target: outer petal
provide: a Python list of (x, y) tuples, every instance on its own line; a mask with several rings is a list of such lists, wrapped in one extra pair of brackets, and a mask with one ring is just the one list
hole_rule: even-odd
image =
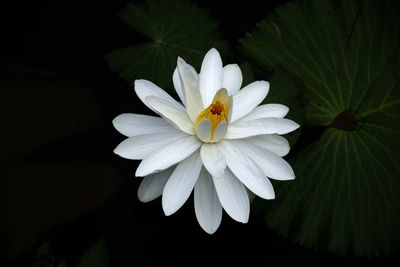
[(271, 199), (275, 198), (275, 194), (272, 185), (261, 169), (247, 156), (242, 152), (242, 147), (237, 146), (238, 142), (227, 141), (223, 141), (221, 145), (222, 145), (222, 151), (226, 159), (229, 168), (242, 183), (251, 191), (257, 195), (265, 199)]
[(291, 120), (280, 118), (265, 118), (261, 119), (253, 120), (249, 121), (245, 120), (243, 121), (241, 120), (229, 125), (227, 133), (225, 136), (225, 139), (237, 139), (244, 138), (252, 136), (268, 134), (285, 134), (293, 131), (300, 127), (297, 123)]
[(202, 163), (198, 152), (197, 151), (180, 163), (178, 165), (166, 184), (163, 191), (162, 204), (165, 215), (169, 216), (177, 211), (186, 201), (190, 195), (193, 188), (196, 183), (200, 173), (202, 167)]
[(181, 86), (182, 84), (186, 101), (186, 106), (187, 112), (193, 123), (196, 121), (197, 117), (204, 108), (201, 95), (199, 89), (199, 78), (196, 72), (193, 67), (188, 64), (182, 59), (178, 58), (177, 66), (180, 78)]
[(223, 80), (223, 74), (222, 61), (219, 52), (213, 47), (205, 56), (202, 63), (200, 74), (199, 85), (204, 107), (208, 107), (212, 102), (214, 96), (217, 91), (222, 88)]
[(112, 122), (115, 128), (122, 134), (128, 137), (131, 137), (139, 135), (147, 134), (160, 133), (171, 132), (175, 132), (178, 130), (164, 119), (159, 117), (155, 117), (151, 116), (138, 114), (125, 113), (116, 117)]
[(236, 64), (228, 64), (230, 65), (226, 65), (223, 69), (223, 83), (222, 88), (226, 88), (228, 90), (228, 94), (230, 95), (234, 95), (238, 93), (241, 87), (243, 79), (241, 71), (238, 65)]
[(141, 161), (136, 171), (136, 176), (145, 176), (154, 172), (166, 169), (188, 157), (200, 147), (201, 143), (196, 137), (187, 135), (187, 136), (181, 138), (174, 142), (172, 142), (159, 150), (155, 151)]
[(186, 105), (186, 98), (184, 90), (184, 88), (181, 83), (180, 74), (179, 76), (178, 68), (175, 68), (174, 72), (173, 73), (173, 81), (174, 87), (179, 97), (184, 105), (185, 107)]
[(194, 129), (194, 125), (186, 113), (182, 111), (168, 101), (164, 99), (158, 97), (152, 96), (147, 96), (146, 100), (149, 106), (154, 110), (159, 113), (165, 118), (169, 121), (173, 123), (178, 128), (184, 132), (190, 135), (195, 135)]
[(208, 172), (213, 176), (217, 176), (217, 177), (221, 176), (224, 172), (226, 167), (226, 161), (223, 155), (220, 150), (221, 150), (220, 145), (219, 143), (213, 144), (208, 144), (204, 143), (201, 147), (201, 158), (204, 165)]
[(179, 103), (167, 93), (159, 87), (151, 82), (146, 80), (135, 80), (134, 87), (135, 85), (135, 91), (138, 96), (145, 105), (154, 111), (148, 104), (146, 100), (147, 96), (155, 96), (166, 100), (175, 106), (180, 110), (185, 113), (186, 109)]
[(114, 150), (114, 154), (115, 153), (124, 158), (131, 159), (142, 159), (146, 157), (153, 152), (160, 149), (169, 144), (176, 141), (181, 138), (187, 135), (175, 129), (176, 132), (159, 133), (155, 134), (142, 135), (129, 138), (120, 143)]
[(254, 110), (240, 120), (248, 120), (246, 121), (257, 119), (271, 117), (282, 118), (286, 116), (289, 110), (289, 108), (283, 105), (279, 104), (266, 104), (258, 106), (254, 109)]
[(232, 117), (230, 122), (232, 123), (243, 117), (252, 111), (258, 105), (262, 102), (267, 95), (269, 90), (269, 83), (265, 81), (255, 81), (245, 87), (241, 90), (237, 94), (233, 96), (232, 111)]
[(165, 185), (172, 173), (175, 168), (175, 166), (160, 172), (146, 176), (145, 176), (140, 185), (137, 192), (139, 200), (142, 202), (148, 202), (153, 200), (160, 196), (161, 196), (162, 193)]
[(246, 189), (240, 181), (227, 169), (227, 170), (222, 176), (218, 177), (213, 177), (213, 180), (218, 197), (221, 204), (225, 211), (235, 220), (239, 222), (246, 223), (248, 222), (250, 208), (249, 199)]
[(212, 234), (217, 230), (221, 222), (222, 218), (222, 207), (217, 195), (212, 179), (208, 172), (203, 168), (201, 172), (198, 180), (195, 186), (194, 193), (194, 201), (195, 211), (196, 217), (200, 225), (207, 233)]
[(267, 135), (263, 135), (251, 137), (246, 139), (246, 141), (259, 148), (268, 150), (276, 154), (281, 157), (287, 155), (290, 150), (290, 146), (289, 143), (285, 137), (275, 134), (269, 134)]
[[(245, 141), (247, 140), (236, 140), (231, 142), (243, 153), (244, 153), (260, 167), (265, 175), (273, 179), (280, 180), (291, 180), (295, 178), (294, 172), (289, 164), (283, 159), (277, 155), (267, 150), (260, 149), (259, 147), (250, 144)], [(228, 160), (227, 158), (229, 168), (230, 166)]]

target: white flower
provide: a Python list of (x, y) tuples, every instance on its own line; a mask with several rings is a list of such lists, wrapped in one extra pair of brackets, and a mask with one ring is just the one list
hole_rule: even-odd
[(114, 152), (124, 158), (142, 160), (136, 171), (136, 176), (144, 178), (138, 190), (138, 197), (143, 202), (148, 202), (162, 195), (162, 206), (166, 216), (174, 213), (186, 202), (194, 188), (195, 214), (200, 225), (208, 233), (213, 234), (219, 226), (222, 218), (222, 208), (236, 221), (247, 223), (249, 216), (249, 196), (247, 189), (264, 199), (274, 199), (275, 195), (272, 185), (268, 178), (280, 180), (292, 180), (295, 176), (289, 164), (281, 158), (289, 152), (289, 145), (286, 139), (280, 135), (293, 131), (299, 127), (297, 123), (283, 118), (288, 112), (288, 107), (278, 104), (266, 104), (258, 106), (268, 94), (270, 84), (265, 81), (256, 81), (240, 90), (242, 82), (242, 74), (237, 64), (223, 66), (220, 55), (216, 49), (211, 49), (205, 56), (199, 73), (182, 59), (178, 58), (177, 67), (173, 75), (173, 84), (182, 103), (178, 102), (160, 88), (149, 81), (143, 80), (135, 80), (135, 92), (145, 105), (162, 117), (157, 117), (135, 114), (121, 114), (113, 120), (114, 127), (128, 138), (118, 145)]

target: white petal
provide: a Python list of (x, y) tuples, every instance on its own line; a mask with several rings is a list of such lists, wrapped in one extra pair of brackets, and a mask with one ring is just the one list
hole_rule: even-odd
[[(283, 159), (277, 155), (267, 150), (264, 150), (258, 147), (248, 143), (246, 140), (235, 140), (231, 142), (243, 153), (244, 153), (260, 167), (265, 175), (273, 179), (280, 180), (291, 180), (295, 178), (295, 175), (290, 165)], [(231, 167), (227, 158), (229, 168)]]
[(157, 97), (153, 96), (149, 96), (145, 99), (150, 107), (151, 107), (157, 112), (169, 121), (173, 123), (177, 128), (190, 135), (195, 135), (194, 129), (194, 125), (186, 113), (181, 111), (168, 101), (164, 99)]
[(232, 117), (230, 122), (232, 123), (243, 117), (252, 111), (258, 105), (262, 102), (267, 95), (269, 90), (269, 83), (265, 81), (256, 81), (241, 89), (237, 94), (233, 96), (232, 111)]
[(228, 64), (230, 65), (226, 65), (223, 69), (223, 83), (222, 88), (224, 88), (228, 90), (228, 94), (231, 95), (235, 95), (240, 90), (242, 83), (243, 79), (241, 71), (238, 65), (236, 64)]
[(146, 134), (158, 133), (163, 132), (177, 132), (176, 128), (174, 127), (164, 119), (159, 117), (155, 117), (146, 115), (126, 113), (125, 114), (121, 114), (115, 118), (112, 122), (115, 128), (122, 134), (129, 137)]
[(142, 159), (146, 157), (153, 152), (160, 149), (165, 146), (182, 138), (187, 135), (177, 130), (175, 132), (159, 133), (155, 134), (141, 135), (129, 138), (120, 143), (114, 150), (114, 154), (115, 153), (124, 158), (131, 159)]
[(281, 157), (282, 157), (288, 154), (290, 150), (290, 146), (289, 143), (285, 137), (275, 134), (269, 134), (267, 135), (263, 135), (251, 137), (246, 139), (246, 141), (262, 149), (265, 149), (270, 151), (276, 154)]
[(226, 141), (225, 140), (221, 142), (222, 152), (226, 158), (227, 164), (229, 168), (238, 179), (251, 191), (262, 198), (267, 199), (273, 199), (275, 196), (273, 188), (271, 183), (260, 168), (247, 156), (242, 152), (242, 147), (239, 148), (236, 144), (238, 142)]
[(173, 81), (174, 87), (179, 97), (184, 105), (186, 106), (186, 99), (184, 89), (182, 85), (181, 86), (181, 81), (180, 76), (178, 70), (178, 68), (175, 68), (173, 75)]
[(153, 200), (160, 196), (162, 194), (164, 187), (172, 173), (175, 168), (175, 166), (171, 167), (166, 170), (153, 174), (144, 177), (139, 187), (137, 192), (139, 200), (142, 202), (148, 202)]
[(201, 95), (199, 89), (199, 78), (196, 72), (193, 67), (186, 63), (182, 58), (178, 58), (177, 65), (178, 70), (180, 77), (181, 85), (183, 85), (183, 89), (185, 93), (186, 105), (187, 112), (192, 122), (195, 122), (200, 112), (204, 109)]
[(202, 166), (202, 164), (199, 153), (197, 151), (180, 163), (178, 165), (166, 184), (163, 191), (162, 201), (162, 205), (165, 215), (169, 216), (177, 211), (186, 201), (190, 195), (193, 188), (196, 183), (200, 173)]
[(204, 165), (208, 172), (213, 176), (217, 176), (217, 177), (221, 176), (224, 172), (226, 167), (226, 162), (224, 157), (220, 150), (220, 145), (221, 144), (218, 143), (214, 144), (202, 144), (201, 149), (201, 158)]
[(209, 142), (211, 137), (211, 121), (208, 119), (204, 119), (203, 122), (202, 120), (198, 126), (196, 134), (199, 139), (204, 142)]
[(135, 91), (138, 96), (145, 105), (154, 111), (155, 111), (152, 107), (151, 108), (145, 99), (149, 96), (155, 96), (166, 100), (172, 104), (177, 108), (183, 112), (186, 112), (186, 109), (179, 103), (167, 93), (159, 87), (151, 82), (146, 80), (135, 80), (134, 84), (135, 88)]
[(249, 121), (245, 120), (244, 121), (240, 120), (234, 123), (229, 125), (225, 139), (235, 139), (244, 138), (252, 136), (268, 134), (285, 134), (293, 131), (300, 127), (297, 123), (291, 120), (286, 119), (282, 118), (265, 118), (261, 119), (253, 120)]
[(200, 147), (201, 143), (197, 138), (193, 136), (187, 135), (165, 146), (159, 150), (155, 151), (148, 156), (142, 160), (137, 169), (135, 175), (140, 177), (141, 176), (145, 176), (154, 172), (166, 169), (188, 157)]
[(289, 108), (283, 105), (279, 104), (266, 104), (258, 106), (254, 109), (254, 110), (244, 117), (243, 116), (242, 120), (251, 120), (270, 117), (282, 118), (286, 116), (289, 110)]
[(246, 189), (240, 181), (227, 169), (227, 170), (222, 176), (218, 177), (213, 177), (213, 180), (218, 197), (221, 204), (225, 211), (235, 220), (239, 222), (246, 223), (248, 222), (250, 209), (249, 198)]
[(225, 136), (227, 132), (228, 125), (225, 120), (221, 122), (220, 122), (215, 129), (213, 138), (212, 142), (217, 142), (223, 139)]
[(217, 230), (221, 222), (222, 218), (222, 207), (217, 195), (211, 176), (207, 172), (203, 167), (198, 180), (195, 186), (194, 193), (194, 201), (195, 211), (196, 217), (200, 225), (207, 233), (212, 234)]
[(222, 88), (223, 78), (223, 74), (222, 61), (219, 53), (214, 47), (209, 51), (208, 51), (203, 60), (200, 73), (199, 82), (200, 90), (203, 101), (203, 106), (207, 107), (211, 104), (215, 94), (218, 90)]

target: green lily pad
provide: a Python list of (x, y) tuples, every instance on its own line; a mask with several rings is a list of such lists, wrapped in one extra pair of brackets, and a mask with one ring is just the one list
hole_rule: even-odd
[(120, 14), (121, 19), (149, 39), (149, 42), (136, 45), (120, 49), (112, 52), (106, 55), (110, 68), (129, 81), (136, 79), (147, 79), (155, 83), (165, 89), (172, 89), (172, 75), (175, 68), (178, 56), (183, 58), (198, 70), (206, 52), (213, 47), (217, 48), (221, 54), (226, 56), (230, 54), (227, 42), (223, 40), (215, 22), (208, 14), (205, 10), (199, 8), (194, 4), (190, 2), (181, 0), (165, 1), (159, 0), (147, 0), (144, 5), (128, 4)]
[(400, 161), (400, 136), (399, 43), (399, 3), (392, 1), (324, 1), (315, 0), (293, 2), (276, 9), (275, 13), (260, 23), (258, 29), (240, 41), (242, 51), (261, 67), (268, 70), (281, 66), (304, 84), (305, 112), (305, 124), (325, 126), (326, 130), (317, 140), (290, 160), (297, 177), (292, 183), (279, 183), (276, 200), (271, 202), (265, 218), (268, 224), (284, 235), (303, 245), (340, 254), (350, 254), (367, 256), (387, 254), (400, 249)]
[(75, 266), (80, 267), (104, 267), (108, 266), (109, 259), (107, 247), (105, 242), (103, 238), (101, 238), (95, 242), (85, 253), (80, 259), (78, 264)]

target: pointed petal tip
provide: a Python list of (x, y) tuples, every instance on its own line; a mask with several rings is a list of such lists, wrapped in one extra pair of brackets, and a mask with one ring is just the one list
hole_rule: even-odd
[(123, 153), (121, 150), (121, 148), (120, 143), (113, 151), (113, 153), (119, 156), (120, 157), (125, 158), (127, 158), (122, 155)]
[(294, 127), (294, 130), (298, 130), (296, 129), (300, 128), (300, 126), (297, 122), (293, 121), (295, 129)]
[(143, 203), (147, 203), (151, 201), (146, 198), (148, 197), (138, 194), (137, 193), (139, 201)]
[(177, 61), (177, 66), (180, 66), (178, 65), (182, 64), (186, 63), (184, 59), (178, 56)]
[(112, 125), (115, 127), (113, 128), (117, 128), (117, 126), (116, 126), (118, 123), (118, 117), (121, 115), (119, 115), (112, 120)]
[(150, 82), (144, 79), (136, 79), (134, 82), (134, 86), (135, 90), (136, 90), (138, 86), (144, 83), (148, 82)]
[(280, 104), (287, 110), (287, 114), (290, 110), (290, 108), (288, 106)]
[(137, 169), (136, 168), (135, 176), (138, 177), (143, 177), (147, 175), (142, 169), (140, 165), (140, 163)]
[[(283, 176), (278, 178), (281, 178), (278, 180), (286, 181), (290, 181), (295, 179), (295, 175), (293, 170), (291, 166), (289, 165), (291, 164), (287, 164), (289, 168), (287, 171), (287, 173)], [(274, 177), (269, 177), (272, 179), (277, 179)]]
[(273, 189), (272, 193), (271, 191), (268, 198), (265, 199), (270, 200), (271, 200), (275, 199), (276, 195), (275, 196), (275, 192)]
[(207, 234), (212, 235), (216, 232), (219, 227), (218, 225), (217, 227), (211, 226), (202, 226), (201, 224), (201, 227)]
[(176, 206), (170, 205), (171, 204), (166, 201), (166, 200), (164, 192), (162, 195), (162, 208), (165, 216), (169, 216), (175, 213), (179, 208), (177, 210)]
[(264, 80), (259, 80), (261, 81), (257, 81), (261, 86), (265, 87), (265, 88), (268, 94), (270, 88), (270, 84), (269, 82)]
[(218, 50), (214, 47), (213, 47), (206, 53), (211, 53), (209, 52), (214, 53), (218, 53), (219, 54)]
[(114, 154), (119, 155), (120, 155), (118, 151), (118, 145), (113, 151)]
[(261, 87), (263, 87), (265, 91), (265, 93), (264, 100), (266, 96), (267, 97), (268, 94), (270, 89), (270, 84), (269, 82), (264, 80), (259, 80), (261, 81), (258, 81)]
[[(217, 61), (221, 61), (221, 65), (222, 63), (221, 57), (219, 51), (215, 48), (211, 48), (206, 54), (204, 58), (209, 57), (217, 57), (215, 58), (219, 60)], [(221, 66), (222, 68), (222, 65)]]
[(169, 216), (173, 214), (173, 213), (175, 213), (170, 210), (166, 210), (163, 205), (163, 209), (164, 213), (165, 216)]
[(248, 223), (249, 220), (249, 216), (245, 216), (247, 217), (239, 218), (241, 219), (237, 221), (240, 222), (244, 224)]
[(296, 122), (292, 120), (283, 118), (283, 120), (285, 120), (288, 124), (287, 123), (288, 128), (285, 133), (279, 133), (278, 131), (278, 134), (286, 134), (294, 131), (300, 128), (300, 125)]
[(268, 192), (264, 192), (264, 194), (258, 194), (260, 193), (256, 194), (256, 195), (261, 198), (267, 200), (271, 200), (275, 199), (275, 192), (270, 192), (270, 191)]

